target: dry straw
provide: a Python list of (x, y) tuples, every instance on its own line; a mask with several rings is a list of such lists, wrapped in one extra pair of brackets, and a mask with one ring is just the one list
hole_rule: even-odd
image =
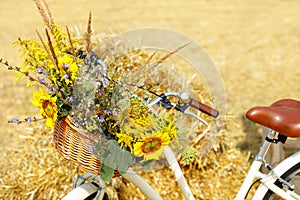
[[(32, 129), (27, 129), (25, 133), (19, 136), (18, 141), (19, 145), (10, 149), (2, 159), (5, 162), (1, 162), (0, 195), (0, 199), (61, 199), (65, 194), (71, 190), (73, 180), (77, 173), (76, 167), (59, 156), (52, 142), (52, 133), (37, 125)], [(243, 178), (246, 174), (249, 165), (247, 155), (242, 154), (239, 150), (232, 148), (223, 148), (216, 151), (212, 151), (206, 155), (204, 160), (206, 164), (205, 166), (199, 163), (183, 167), (184, 173), (196, 199), (232, 199), (237, 192)], [(154, 171), (146, 171), (140, 173), (149, 183), (151, 183), (164, 199), (182, 199), (181, 193), (171, 171), (167, 167)], [(113, 180), (112, 184), (108, 186), (108, 194), (111, 199), (145, 199), (145, 196), (133, 185), (121, 177), (118, 177)]]

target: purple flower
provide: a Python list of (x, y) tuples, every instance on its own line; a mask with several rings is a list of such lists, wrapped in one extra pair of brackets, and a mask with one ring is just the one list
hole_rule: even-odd
[(71, 103), (73, 102), (73, 100), (72, 96), (69, 96), (68, 98), (68, 102)]
[(29, 124), (33, 121), (31, 117), (28, 117), (24, 120)]
[(93, 146), (91, 144), (89, 147), (89, 152), (91, 152), (91, 154), (94, 150)]
[(68, 64), (63, 63), (62, 65), (64, 69), (68, 69), (70, 65)]
[(44, 74), (44, 76), (47, 76), (49, 72), (47, 71), (45, 71)]
[(111, 113), (112, 112), (108, 109), (105, 109), (104, 112), (106, 115), (110, 115)]
[(37, 68), (37, 73), (41, 74), (43, 71), (43, 69), (41, 68)]
[(108, 79), (104, 77), (103, 79), (102, 77), (101, 83), (102, 81), (103, 85), (106, 85), (108, 83)]
[(41, 78), (40, 81), (40, 83), (45, 83), (45, 78)]
[(14, 123), (20, 124), (18, 123), (20, 123), (17, 117), (13, 118), (12, 118), (11, 122)]
[(63, 78), (65, 79), (69, 79), (69, 77), (66, 73)]
[(99, 121), (102, 123), (106, 120), (104, 118), (101, 114), (99, 117)]

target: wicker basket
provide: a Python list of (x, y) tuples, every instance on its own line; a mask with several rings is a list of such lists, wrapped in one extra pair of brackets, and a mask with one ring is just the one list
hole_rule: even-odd
[(94, 145), (97, 141), (97, 137), (82, 130), (78, 128), (72, 123), (73, 121), (71, 117), (68, 117), (61, 120), (57, 120), (54, 131), (54, 140), (55, 146), (59, 153), (67, 160), (76, 165), (83, 170), (99, 175), (100, 173), (100, 160), (95, 157), (90, 150), (91, 145)]

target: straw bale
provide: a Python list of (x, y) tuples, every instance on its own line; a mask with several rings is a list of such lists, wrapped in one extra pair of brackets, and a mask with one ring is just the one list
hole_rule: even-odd
[[(1, 166), (1, 177), (0, 198), (7, 199), (61, 199), (65, 194), (71, 190), (73, 180), (77, 173), (76, 167), (65, 161), (58, 155), (52, 143), (52, 132), (39, 126), (35, 126), (29, 131), (18, 137), (18, 146), (9, 149), (4, 156)], [(197, 199), (218, 199), (223, 198), (232, 199), (234, 195), (237, 191), (242, 179), (245, 175), (249, 165), (247, 161), (249, 156), (245, 155), (235, 148), (228, 148), (221, 144), (217, 150), (210, 151), (202, 162), (195, 163), (189, 166), (182, 165), (184, 173), (193, 192)], [(140, 171), (141, 175), (161, 194), (164, 199), (181, 199), (183, 198), (175, 179), (171, 171), (167, 166), (153, 171)], [(108, 187), (108, 194), (111, 199), (145, 199), (145, 196), (132, 184), (121, 177), (116, 177)], [(229, 175), (232, 179), (226, 179)]]
[[(71, 188), (73, 179), (77, 173), (77, 168), (59, 157), (52, 143), (52, 132), (44, 129), (39, 123), (30, 131), (24, 133), (18, 137), (19, 142), (17, 147), (10, 149), (5, 156), (6, 163), (2, 163), (2, 177), (1, 197), (15, 199), (61, 199)], [(178, 116), (178, 125), (181, 130), (182, 134), (186, 136), (185, 144), (192, 146), (199, 150), (198, 157), (191, 165), (185, 165), (178, 154), (179, 160), (182, 166), (187, 179), (197, 199), (214, 199), (226, 195), (229, 199), (234, 192), (232, 185), (238, 186), (247, 164), (247, 159), (236, 150), (232, 149), (228, 150), (229, 145), (220, 124), (203, 114), (197, 113), (203, 118), (211, 124), (207, 128), (196, 120), (190, 117)], [(183, 67), (187, 70), (188, 64), (182, 62), (175, 56), (171, 56), (168, 61), (156, 66), (152, 64), (147, 65), (129, 73), (129, 80), (134, 83), (138, 82), (142, 73), (142, 78), (144, 83), (148, 84), (152, 91), (159, 93), (166, 91), (189, 91), (193, 97), (205, 103), (210, 104), (211, 97), (205, 85), (198, 79), (194, 81), (197, 77), (182, 73), (179, 69)], [(139, 170), (141, 174), (161, 195), (165, 199), (181, 199), (183, 198), (175, 179), (169, 168), (165, 165), (156, 170), (149, 171)], [(108, 187), (108, 193), (111, 199), (145, 199), (144, 195), (133, 185), (122, 178), (118, 176)], [(234, 170), (236, 178), (235, 184), (231, 183), (227, 186), (219, 184), (222, 177), (232, 176)], [(126, 54), (129, 58), (139, 55), (139, 51)], [(154, 58), (154, 62), (164, 56), (165, 53), (160, 53)], [(146, 62), (147, 56), (140, 58), (141, 65)], [(239, 170), (234, 169), (236, 166), (240, 166)], [(122, 50), (125, 47), (119, 46)], [(114, 46), (114, 43), (109, 44)]]

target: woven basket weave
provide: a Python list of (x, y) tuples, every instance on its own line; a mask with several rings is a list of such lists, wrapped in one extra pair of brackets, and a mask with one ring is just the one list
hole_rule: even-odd
[(72, 122), (72, 117), (67, 117), (61, 120), (57, 120), (54, 131), (54, 140), (55, 146), (59, 153), (67, 160), (76, 165), (83, 170), (99, 175), (100, 173), (100, 160), (94, 156), (89, 148), (97, 142), (97, 137), (82, 130), (76, 127)]

